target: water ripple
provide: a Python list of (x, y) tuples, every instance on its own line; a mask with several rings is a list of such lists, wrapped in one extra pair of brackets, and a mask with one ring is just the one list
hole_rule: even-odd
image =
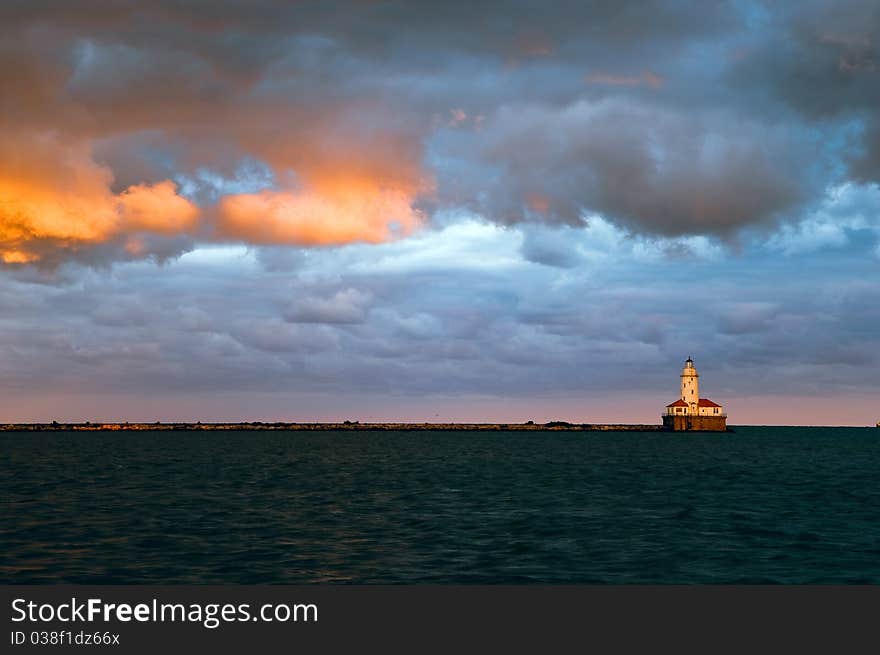
[(880, 436), (874, 429), (822, 428), (738, 428), (736, 434), (590, 433), (47, 433), (0, 434), (0, 583), (880, 583)]

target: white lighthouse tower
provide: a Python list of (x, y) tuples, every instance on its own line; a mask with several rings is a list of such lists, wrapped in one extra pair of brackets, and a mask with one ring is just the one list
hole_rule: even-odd
[(698, 414), (699, 398), (699, 375), (694, 366), (693, 360), (689, 357), (686, 361), (680, 377), (681, 379), (681, 398), (687, 405), (689, 414)]
[(666, 412), (663, 416), (663, 424), (667, 429), (678, 430), (697, 430), (720, 431), (726, 430), (726, 417), (722, 406), (709, 399), (699, 397), (699, 375), (690, 356), (686, 361), (680, 376), (680, 398), (666, 406)]

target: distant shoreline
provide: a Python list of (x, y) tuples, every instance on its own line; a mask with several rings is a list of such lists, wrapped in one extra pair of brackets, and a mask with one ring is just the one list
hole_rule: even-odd
[(309, 423), (271, 422), (206, 423), (172, 422), (140, 423), (97, 422), (75, 423), (26, 423), (0, 424), (0, 431), (7, 432), (101, 431), (548, 431), (670, 431), (661, 424), (584, 424), (555, 421), (544, 423), (414, 423), (392, 422), (363, 423), (355, 421), (340, 422), (313, 422)]

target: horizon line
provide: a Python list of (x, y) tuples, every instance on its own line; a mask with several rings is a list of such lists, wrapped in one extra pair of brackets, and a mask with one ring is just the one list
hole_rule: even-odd
[[(330, 420), (250, 420), (232, 421), (190, 420), (122, 421), (117, 420), (105, 421), (92, 420), (82, 421), (0, 421), (0, 430), (11, 431), (10, 428), (23, 427), (44, 427), (56, 429), (66, 427), (88, 427), (96, 431), (106, 426), (112, 428), (163, 426), (263, 426), (339, 426), (343, 427), (360, 426), (482, 426), (499, 427), (503, 426), (542, 427), (581, 427), (592, 426), (644, 428), (664, 427), (662, 423), (630, 423), (617, 421), (593, 422), (571, 421), (556, 419), (544, 422), (528, 421), (446, 421), (376, 420), (362, 421), (354, 419)], [(770, 427), (855, 428), (862, 427), (873, 428), (880, 427), (880, 423), (876, 424), (794, 424), (736, 423), (727, 427)]]

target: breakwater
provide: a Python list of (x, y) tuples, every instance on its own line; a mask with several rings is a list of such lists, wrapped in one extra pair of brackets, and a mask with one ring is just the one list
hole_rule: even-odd
[(0, 431), (9, 432), (92, 431), (548, 431), (668, 431), (665, 426), (658, 424), (607, 424), (573, 423), (562, 421), (554, 421), (546, 423), (421, 423), (387, 422), (365, 423), (354, 421), (338, 422), (235, 422), (229, 423), (173, 422), (137, 423), (122, 422), (46, 423), (18, 423), (0, 424)]

